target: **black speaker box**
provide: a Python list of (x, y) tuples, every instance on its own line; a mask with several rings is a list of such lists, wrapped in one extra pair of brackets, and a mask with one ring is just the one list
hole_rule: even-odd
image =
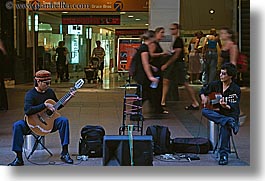
[(143, 136), (137, 135), (133, 136), (132, 142), (133, 144), (133, 154), (132, 158), (130, 154), (129, 135), (105, 135), (103, 139), (103, 166), (153, 166), (153, 161), (152, 140), (152, 136)]

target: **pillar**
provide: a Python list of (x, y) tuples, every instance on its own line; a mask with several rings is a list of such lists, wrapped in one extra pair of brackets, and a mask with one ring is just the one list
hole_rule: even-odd
[[(165, 51), (170, 49), (172, 45), (172, 36), (171, 36), (169, 28), (172, 23), (179, 23), (180, 19), (180, 0), (173, 0), (175, 1), (169, 0), (162, 0), (164, 1), (158, 0), (150, 0), (149, 13), (150, 13), (149, 18), (149, 29), (153, 29), (153, 30), (157, 27), (161, 27), (161, 26), (165, 28), (165, 33), (166, 37), (160, 44)], [(170, 84), (169, 91), (167, 97), (167, 101), (175, 101), (179, 100), (178, 87), (177, 82), (175, 81), (171, 81)]]

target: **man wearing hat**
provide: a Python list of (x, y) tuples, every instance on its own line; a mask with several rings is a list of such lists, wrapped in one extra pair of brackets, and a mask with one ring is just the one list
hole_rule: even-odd
[[(25, 96), (24, 103), (24, 107), (25, 115), (29, 116), (37, 113), (47, 108), (52, 111), (55, 111), (53, 105), (45, 102), (47, 99), (51, 99), (57, 102), (58, 100), (54, 92), (50, 87), (51, 81), (51, 73), (46, 70), (40, 70), (36, 72), (34, 80), (34, 85), (35, 87), (28, 91)], [(27, 124), (25, 120), (18, 120), (13, 125), (13, 134), (12, 151), (16, 152), (16, 157), (14, 161), (8, 164), (10, 166), (20, 166), (24, 165), (22, 154), (22, 148), (24, 140), (23, 136), (31, 133), (30, 129)], [(73, 164), (73, 160), (70, 157), (69, 152), (68, 154), (69, 136), (70, 132), (69, 127), (69, 123), (67, 118), (61, 116), (54, 120), (54, 124), (53, 128), (51, 132), (59, 131), (61, 142), (62, 147), (61, 158), (62, 161), (69, 164)], [(72, 97), (75, 92), (73, 92)], [(62, 105), (59, 109), (63, 107)]]

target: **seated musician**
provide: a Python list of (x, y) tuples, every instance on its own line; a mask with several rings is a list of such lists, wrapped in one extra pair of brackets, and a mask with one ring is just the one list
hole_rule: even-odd
[[(34, 82), (35, 87), (30, 90), (26, 93), (24, 103), (24, 107), (25, 115), (28, 116), (36, 114), (46, 109), (48, 110), (55, 111), (55, 109), (51, 103), (45, 102), (47, 99), (51, 99), (57, 102), (58, 100), (54, 92), (50, 87), (51, 81), (51, 72), (44, 70), (40, 70), (36, 72)], [(23, 136), (31, 133), (30, 128), (25, 120), (18, 120), (13, 125), (13, 134), (12, 151), (16, 152), (16, 157), (14, 161), (8, 164), (10, 166), (20, 166), (24, 165), (22, 154), (22, 148), (24, 140)], [(70, 131), (69, 130), (69, 126), (68, 119), (64, 117), (60, 116), (61, 117), (56, 118), (50, 132), (54, 132), (59, 130), (59, 133), (62, 147), (61, 158), (62, 161), (69, 164), (73, 164), (73, 161), (70, 157), (68, 152), (69, 138)], [(75, 94), (75, 90), (69, 97), (69, 100)], [(59, 109), (62, 107), (64, 106), (60, 106)]]
[[(230, 153), (230, 144), (231, 128), (234, 134), (237, 134), (239, 130), (239, 112), (240, 114), (239, 104), (241, 93), (240, 87), (232, 81), (236, 74), (236, 66), (230, 63), (222, 64), (220, 75), (220, 80), (214, 81), (205, 87), (200, 90), (200, 95), (203, 107), (202, 111), (202, 115), (211, 121), (221, 126), (220, 128), (221, 144), (219, 152), (220, 156), (219, 165), (228, 165), (228, 153)], [(210, 109), (208, 106), (210, 94), (214, 93), (220, 93), (221, 97), (214, 109)]]

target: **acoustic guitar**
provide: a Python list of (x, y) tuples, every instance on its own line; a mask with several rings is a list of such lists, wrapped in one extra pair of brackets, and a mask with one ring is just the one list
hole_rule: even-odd
[(29, 116), (25, 115), (25, 118), (24, 118), (28, 125), (31, 130), (36, 134), (40, 136), (43, 136), (51, 132), (52, 128), (53, 128), (54, 120), (59, 117), (60, 117), (60, 115), (57, 111), (59, 107), (65, 103), (71, 96), (71, 93), (76, 90), (81, 88), (84, 83), (84, 79), (80, 79), (75, 83), (74, 87), (70, 88), (70, 91), (67, 93), (57, 102), (51, 99), (48, 99), (44, 102), (52, 104), (55, 110), (54, 112), (48, 109), (47, 108), (39, 112)]
[(219, 110), (219, 105), (218, 105), (220, 100), (223, 98), (225, 102), (236, 103), (238, 96), (236, 94), (232, 94), (226, 97), (223, 97), (222, 94), (220, 93), (213, 92), (211, 93), (207, 96), (208, 98), (207, 104), (203, 105), (202, 104), (202, 108), (207, 108), (213, 110)]

